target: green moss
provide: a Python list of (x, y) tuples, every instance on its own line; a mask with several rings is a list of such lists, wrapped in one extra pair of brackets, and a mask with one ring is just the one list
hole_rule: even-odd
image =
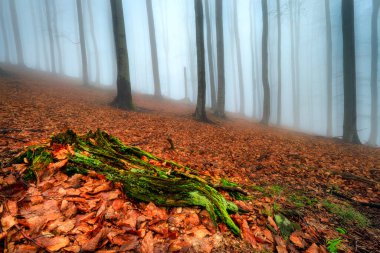
[(368, 227), (370, 224), (370, 222), (367, 217), (366, 217), (362, 214), (354, 209), (352, 206), (348, 205), (335, 204), (325, 199), (322, 203), (325, 208), (331, 213), (332, 213), (342, 220), (343, 223), (348, 224), (354, 224), (360, 227)]
[[(240, 234), (240, 230), (232, 220), (228, 213), (234, 213), (238, 211), (238, 207), (224, 198), (213, 186), (209, 177), (201, 176), (193, 170), (171, 161), (166, 161), (138, 148), (124, 145), (119, 139), (99, 130), (81, 136), (69, 130), (64, 133), (60, 133), (52, 137), (50, 147), (41, 147), (37, 149), (29, 149), (15, 160), (19, 161), (27, 158), (31, 163), (25, 176), (29, 177), (41, 169), (45, 169), (53, 159), (51, 153), (57, 145), (71, 145), (75, 152), (68, 156), (68, 164), (61, 169), (69, 175), (77, 173), (86, 174), (91, 170), (103, 175), (109, 180), (122, 183), (125, 194), (140, 201), (153, 202), (158, 205), (167, 206), (200, 206), (206, 209), (215, 223), (220, 221), (226, 224), (235, 235)], [(169, 163), (169, 168), (150, 164), (146, 159)], [(231, 191), (238, 185), (223, 179), (220, 184), (231, 187)]]

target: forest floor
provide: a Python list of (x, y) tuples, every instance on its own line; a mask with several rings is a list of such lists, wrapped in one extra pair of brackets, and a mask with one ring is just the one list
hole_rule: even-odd
[[(8, 72), (0, 74), (0, 160), (3, 164), (8, 159), (15, 156), (23, 147), (47, 142), (52, 134), (69, 129), (82, 133), (100, 128), (119, 138), (128, 145), (134, 145), (165, 159), (172, 160), (212, 176), (238, 183), (251, 195), (249, 200), (235, 202), (250, 213), (231, 215), (242, 230), (242, 238), (235, 236), (222, 225), (216, 228), (205, 213), (198, 208), (169, 208), (157, 207), (151, 203), (139, 203), (125, 197), (118, 187), (94, 176), (78, 176), (68, 177), (61, 172), (39, 184), (31, 184), (21, 199), (14, 198), (14, 192), (0, 191), (0, 207), (2, 228), (0, 232), (1, 246), (11, 252), (36, 252), (40, 247), (49, 251), (78, 252), (82, 250), (105, 252), (124, 252), (128, 250), (142, 252), (337, 252), (379, 252), (380, 232), (380, 149), (361, 145), (346, 144), (338, 139), (319, 137), (273, 127), (267, 127), (229, 113), (227, 119), (221, 120), (210, 115), (212, 123), (197, 122), (192, 117), (194, 106), (180, 101), (159, 100), (147, 95), (134, 94), (134, 101), (137, 111), (126, 111), (108, 106), (114, 95), (114, 91), (80, 86), (77, 80), (47, 76), (35, 71), (15, 69), (9, 66), (0, 66)], [(11, 185), (16, 178), (0, 174), (0, 186)], [(288, 234), (282, 221), (290, 221), (293, 228)], [(171, 150), (167, 137), (173, 141), (175, 149)]]

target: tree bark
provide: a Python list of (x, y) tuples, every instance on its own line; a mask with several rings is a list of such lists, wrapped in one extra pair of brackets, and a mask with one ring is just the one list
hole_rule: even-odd
[(10, 10), (11, 18), (13, 26), (13, 30), (14, 36), (15, 45), (17, 53), (17, 64), (22, 65), (24, 65), (24, 59), (23, 50), (21, 42), (21, 37), (20, 33), (19, 28), (18, 16), (16, 6), (16, 1), (14, 0), (10, 0), (9, 2), (10, 6)]
[(158, 61), (157, 50), (156, 41), (155, 26), (153, 12), (152, 4), (152, 0), (146, 0), (146, 4), (148, 21), (149, 32), (150, 42), (151, 56), (152, 62), (152, 66), (154, 82), (154, 95), (157, 97), (161, 97), (161, 88), (159, 72)]
[[(8, 41), (7, 31), (5, 23), (4, 8), (5, 7), (1, 6), (0, 21), (1, 25), (0, 27), (3, 40), (4, 44), (5, 56), (5, 62), (10, 62), (9, 46)], [(4, 3), (1, 4), (4, 5)]]
[(330, 11), (329, 0), (325, 0), (325, 4), (326, 26), (326, 43), (327, 49), (326, 56), (327, 60), (326, 69), (326, 77), (327, 99), (327, 113), (326, 111), (327, 119), (327, 136), (332, 136), (332, 47), (331, 28), (331, 24)]
[(90, 32), (92, 39), (93, 44), (95, 53), (95, 63), (96, 67), (95, 78), (95, 83), (99, 85), (100, 83), (100, 72), (99, 57), (99, 53), (97, 40), (95, 34), (94, 23), (93, 12), (93, 8), (90, 0), (87, 0), (88, 9), (89, 17)]
[(278, 0), (276, 1), (277, 15), (277, 26), (278, 30), (277, 35), (278, 33), (277, 54), (277, 63), (278, 83), (277, 106), (277, 125), (281, 125), (282, 107), (282, 80), (281, 59), (281, 18), (280, 1)]
[(81, 0), (76, 0), (77, 10), (78, 21), (79, 33), (79, 42), (81, 50), (82, 71), (82, 77), (83, 83), (86, 87), (87, 86), (89, 85), (88, 74), (87, 55), (85, 37), (84, 33), (83, 18), (82, 4)]
[(188, 87), (187, 76), (187, 72), (186, 67), (183, 68), (184, 78), (184, 82), (185, 96), (185, 100), (188, 100), (189, 99), (188, 92)]
[(218, 117), (225, 118), (225, 82), (224, 50), (223, 26), (223, 1), (215, 0), (216, 12), (216, 24), (217, 46), (217, 55), (218, 77), (218, 88), (217, 103), (217, 107), (215, 113)]
[(378, 16), (380, 4), (379, 0), (373, 0), (371, 28), (371, 48), (372, 52), (371, 57), (371, 130), (369, 140), (369, 144), (376, 145), (377, 140), (378, 136), (378, 90), (377, 83), (378, 75), (377, 71), (378, 67), (378, 25)]
[(197, 103), (195, 113), (195, 119), (202, 121), (207, 121), (205, 106), (206, 102), (206, 93), (205, 70), (205, 53), (204, 46), (203, 15), (203, 11), (202, 0), (194, 0), (194, 6), (196, 19), (195, 20), (196, 35), (197, 55), (198, 82), (198, 90)]
[(261, 122), (262, 123), (268, 126), (270, 114), (270, 92), (269, 88), (268, 69), (268, 11), (267, 2), (266, 0), (262, 0), (262, 10), (263, 22), (262, 45), (262, 77), (264, 94), (263, 109), (263, 116)]
[(57, 73), (56, 69), (55, 60), (55, 52), (54, 47), (53, 32), (51, 14), (50, 2), (49, 0), (45, 0), (45, 1), (46, 20), (49, 40), (50, 61), (51, 65), (51, 70), (53, 73)]
[(118, 107), (131, 110), (134, 108), (132, 100), (131, 84), (130, 79), (129, 67), (127, 45), (125, 29), (123, 7), (122, 0), (110, 0), (112, 17), (114, 38), (116, 54), (117, 62), (117, 94), (112, 104)]
[(36, 68), (39, 69), (41, 68), (41, 59), (39, 43), (39, 37), (41, 36), (38, 36), (38, 28), (40, 28), (37, 21), (36, 15), (36, 11), (37, 9), (35, 5), (35, 2), (29, 2), (32, 16), (33, 28), (34, 28), (35, 50), (36, 54), (35, 58), (36, 62)]
[(244, 88), (244, 83), (242, 65), (241, 53), (239, 32), (237, 8), (237, 1), (234, 1), (234, 15), (233, 13), (234, 21), (234, 35), (236, 47), (237, 63), (238, 70), (239, 90), (239, 95), (240, 99), (239, 110), (240, 113), (244, 114), (245, 110)]
[[(44, 2), (37, 2), (39, 13), (38, 17), (39, 15), (40, 26), (39, 26), (42, 31), (44, 31), (44, 10), (43, 8), (45, 4), (45, 8), (47, 7), (45, 3), (44, 5)], [(43, 50), (42, 53), (44, 58), (45, 66), (45, 70), (48, 70), (49, 68), (49, 56), (47, 50)], [(48, 46), (46, 40), (45, 32), (41, 33), (42, 48), (47, 49)], [(46, 26), (48, 26), (48, 23), (46, 23)]]
[(215, 85), (214, 68), (213, 53), (212, 38), (212, 34), (210, 18), (209, 1), (210, 0), (207, 0), (205, 3), (206, 26), (207, 28), (207, 46), (208, 62), (209, 66), (210, 84), (211, 102), (211, 106), (212, 110), (216, 110), (216, 96)]
[(255, 53), (254, 55), (255, 49), (255, 45), (254, 41), (255, 35), (254, 36), (255, 31), (254, 24), (253, 11), (251, 7), (250, 10), (250, 43), (251, 63), (251, 73), (252, 91), (252, 107), (253, 117), (255, 117), (256, 103), (255, 99), (257, 94), (256, 90), (257, 88), (257, 83), (255, 79), (256, 77), (257, 72), (255, 69)]
[(356, 100), (356, 73), (355, 50), (355, 43), (354, 20), (354, 4), (353, 0), (343, 0), (342, 3), (342, 20), (343, 42), (343, 67), (344, 89), (344, 111), (343, 134), (343, 140), (347, 142), (354, 143), (360, 143), (360, 141), (357, 132), (357, 123)]
[(299, 57), (300, 45), (299, 47), (300, 41), (300, 0), (296, 0), (298, 1), (294, 1), (295, 5), (295, 46), (294, 50), (295, 56), (294, 55), (295, 61), (295, 88), (294, 92), (295, 108), (295, 127), (298, 128), (300, 127), (300, 72)]
[(60, 35), (58, 31), (58, 19), (57, 21), (58, 12), (57, 8), (56, 3), (55, 1), (51, 1), (52, 5), (52, 10), (54, 14), (53, 16), (54, 20), (53, 19), (54, 28), (53, 26), (54, 31), (53, 32), (55, 39), (54, 39), (57, 51), (57, 59), (58, 67), (57, 72), (59, 73), (63, 73), (63, 65), (62, 50), (60, 40)]

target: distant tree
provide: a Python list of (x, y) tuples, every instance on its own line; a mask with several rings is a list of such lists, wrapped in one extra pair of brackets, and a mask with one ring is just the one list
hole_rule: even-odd
[(158, 61), (157, 50), (156, 41), (155, 26), (153, 12), (152, 4), (152, 0), (146, 0), (146, 4), (148, 21), (149, 32), (150, 42), (151, 54), (154, 83), (154, 94), (157, 98), (162, 96), (161, 92), (161, 88), (159, 72)]
[(215, 83), (213, 54), (212, 35), (211, 24), (210, 19), (209, 0), (207, 0), (205, 3), (206, 26), (207, 28), (207, 50), (209, 69), (210, 84), (211, 102), (211, 106), (212, 110), (215, 110), (216, 106), (216, 98)]
[(184, 83), (185, 97), (186, 102), (189, 98), (188, 91), (187, 73), (186, 67), (183, 68), (184, 78)]
[(40, 53), (39, 40), (40, 36), (38, 36), (38, 31), (39, 25), (37, 21), (36, 14), (37, 9), (35, 5), (35, 2), (31, 1), (29, 3), (32, 16), (32, 20), (33, 24), (35, 41), (35, 49), (36, 55), (35, 59), (36, 61), (36, 68), (39, 69), (41, 68), (41, 57)]
[(46, 18), (46, 22), (49, 40), (49, 48), (50, 56), (51, 70), (53, 73), (57, 73), (56, 69), (55, 60), (54, 42), (53, 35), (53, 22), (51, 16), (51, 10), (50, 5), (51, 1), (49, 0), (45, 0), (45, 6)]
[(356, 73), (355, 50), (354, 13), (354, 0), (343, 0), (342, 3), (342, 21), (343, 43), (343, 68), (344, 90), (344, 111), (343, 134), (343, 140), (347, 142), (354, 143), (360, 143), (357, 131), (356, 92)]
[(300, 17), (301, 1), (303, 0), (296, 0), (298, 1), (294, 1), (295, 5), (295, 20), (294, 18), (295, 24), (295, 46), (294, 50), (295, 56), (294, 55), (295, 63), (295, 87), (294, 91), (295, 111), (295, 127), (298, 128), (300, 127), (300, 66), (299, 62), (300, 56), (299, 58), (300, 44)]
[(378, 82), (377, 83), (378, 75), (377, 71), (378, 67), (378, 32), (377, 34), (378, 28), (378, 16), (380, 4), (380, 0), (373, 0), (372, 14), (371, 35), (371, 48), (372, 52), (371, 57), (371, 130), (369, 140), (369, 144), (375, 145), (377, 141), (378, 135), (378, 86), (377, 88)]
[(95, 54), (94, 52), (95, 58), (95, 63), (96, 67), (95, 76), (95, 83), (99, 84), (100, 82), (100, 70), (99, 57), (98, 42), (95, 35), (95, 30), (94, 26), (95, 26), (94, 22), (93, 13), (93, 8), (92, 3), (94, 3), (94, 1), (87, 0), (88, 11), (89, 15), (89, 20), (90, 32), (94, 48)]
[(9, 46), (8, 41), (7, 31), (5, 23), (4, 8), (4, 6), (3, 8), (5, 2), (0, 3), (2, 4), (0, 12), (0, 25), (1, 33), (0, 33), (2, 38), (3, 38), (5, 58), (5, 62), (10, 62)]
[(262, 77), (264, 94), (263, 109), (263, 116), (261, 122), (262, 123), (268, 126), (270, 114), (270, 90), (269, 86), (268, 69), (268, 11), (267, 2), (266, 0), (262, 0), (262, 13), (263, 21), (262, 44)]
[(278, 0), (276, 1), (277, 19), (277, 26), (278, 30), (277, 31), (278, 36), (277, 47), (277, 64), (278, 80), (277, 109), (277, 124), (279, 125), (281, 124), (282, 108), (282, 80), (281, 59), (281, 18), (280, 1)]
[[(46, 38), (45, 34), (47, 29), (46, 30), (45, 25), (48, 26), (48, 24), (44, 18), (46, 12), (46, 10), (44, 14), (44, 6), (45, 8), (47, 7), (45, 3), (43, 1), (39, 2), (41, 1), (35, 3), (38, 5), (38, 15), (37, 15), (39, 18), (39, 26), (42, 32), (41, 33), (42, 49), (47, 49), (48, 47)], [(48, 70), (49, 68), (49, 59), (48, 50), (42, 50), (42, 53), (44, 58), (45, 68), (43, 69)]]
[(88, 74), (87, 55), (86, 44), (84, 32), (83, 20), (82, 1), (83, 0), (76, 0), (77, 12), (78, 21), (79, 33), (79, 42), (81, 51), (82, 71), (82, 77), (83, 83), (86, 87), (87, 86), (89, 85)]
[(117, 94), (112, 104), (118, 107), (130, 110), (134, 108), (132, 98), (131, 86), (129, 69), (128, 54), (126, 36), (125, 29), (123, 8), (122, 4), (122, 0), (110, 0), (113, 28), (115, 48), (117, 61)]
[(218, 117), (225, 118), (225, 84), (224, 51), (223, 27), (223, 1), (215, 0), (215, 4), (216, 12), (215, 14), (216, 18), (216, 26), (217, 48), (217, 55), (218, 77), (218, 86), (217, 105), (215, 113)]
[(332, 136), (332, 43), (331, 26), (330, 9), (329, 4), (329, 0), (325, 0), (325, 4), (326, 26), (326, 44), (327, 48), (326, 55), (327, 62), (326, 67), (326, 78), (327, 98), (327, 136)]
[(237, 62), (238, 71), (239, 89), (239, 96), (240, 100), (239, 111), (240, 113), (244, 114), (245, 110), (244, 88), (244, 83), (242, 65), (241, 53), (240, 42), (239, 27), (238, 23), (237, 4), (238, 1), (234, 1), (234, 9), (233, 7), (234, 12), (233, 16), (234, 20), (233, 22), (234, 26), (234, 35), (236, 48)]
[(24, 61), (23, 50), (21, 42), (21, 37), (19, 29), (18, 12), (17, 14), (16, 4), (16, 0), (11, 0), (9, 1), (10, 7), (10, 11), (13, 28), (14, 38), (17, 54), (17, 64), (22, 65), (24, 65)]
[(257, 83), (256, 81), (257, 69), (255, 69), (255, 62), (256, 58), (254, 53), (255, 51), (255, 45), (254, 41), (256, 37), (255, 35), (254, 20), (253, 14), (253, 10), (254, 9), (250, 8), (250, 43), (251, 63), (251, 74), (252, 90), (252, 94), (253, 116), (255, 116), (256, 104), (255, 97), (256, 99), (257, 91)]
[(195, 113), (195, 119), (202, 121), (207, 121), (205, 106), (206, 102), (206, 92), (205, 69), (205, 53), (204, 46), (203, 15), (203, 11), (202, 0), (194, 0), (195, 16), (196, 16), (195, 21), (196, 34), (197, 56), (198, 81), (198, 92), (196, 108)]
[(60, 40), (60, 35), (58, 29), (58, 12), (57, 8), (56, 1), (50, 1), (52, 5), (53, 16), (54, 20), (52, 21), (53, 23), (53, 32), (55, 39), (55, 43), (57, 50), (57, 54), (58, 69), (58, 73), (63, 73), (63, 65), (62, 50)]

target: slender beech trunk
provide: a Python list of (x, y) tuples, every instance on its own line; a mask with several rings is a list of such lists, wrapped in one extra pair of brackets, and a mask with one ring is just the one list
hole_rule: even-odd
[(94, 48), (95, 54), (94, 52), (95, 58), (95, 64), (96, 68), (95, 77), (95, 83), (99, 85), (100, 83), (100, 71), (99, 56), (98, 43), (95, 35), (95, 31), (94, 27), (95, 27), (93, 15), (93, 7), (92, 5), (93, 1), (87, 0), (88, 11), (89, 15), (89, 20), (90, 32)]
[(268, 71), (268, 11), (267, 2), (266, 0), (262, 0), (262, 9), (263, 23), (262, 44), (262, 77), (264, 94), (263, 111), (263, 116), (261, 122), (262, 123), (268, 126), (270, 114), (270, 92), (269, 88)]
[(241, 51), (240, 44), (239, 27), (238, 22), (237, 5), (237, 1), (234, 1), (234, 15), (233, 13), (234, 21), (234, 35), (236, 47), (237, 62), (238, 72), (239, 87), (240, 105), (239, 112), (243, 114), (244, 114), (245, 110), (244, 87), (244, 83), (242, 66)]
[(300, 0), (296, 0), (298, 1), (295, 1), (295, 20), (294, 18), (295, 24), (294, 23), (295, 29), (295, 52), (294, 50), (295, 56), (295, 88), (294, 92), (295, 108), (295, 127), (298, 128), (300, 127), (300, 67), (299, 63), (300, 39)]
[(254, 24), (253, 11), (251, 7), (250, 9), (250, 43), (251, 63), (251, 73), (252, 91), (252, 99), (253, 117), (255, 117), (256, 103), (255, 99), (256, 95), (256, 91), (255, 91), (257, 84), (255, 78), (256, 78), (255, 63), (254, 58), (255, 60), (255, 53), (254, 55), (255, 49), (254, 51), (255, 46), (254, 39), (255, 39), (254, 32)]
[(86, 87), (87, 86), (89, 85), (88, 74), (87, 55), (85, 38), (84, 33), (83, 20), (82, 1), (80, 0), (76, 0), (77, 10), (78, 21), (79, 33), (79, 42), (81, 51), (82, 71), (82, 77), (83, 83)]
[(205, 13), (206, 17), (207, 35), (207, 51), (209, 67), (210, 83), (211, 102), (211, 106), (212, 110), (216, 110), (216, 94), (215, 87), (214, 66), (213, 57), (212, 34), (210, 18), (209, 1), (210, 0), (206, 0), (208, 1), (205, 1)]
[(325, 0), (325, 4), (326, 26), (326, 45), (327, 49), (326, 56), (327, 61), (326, 68), (326, 72), (327, 76), (326, 77), (327, 99), (327, 136), (332, 136), (332, 45), (331, 22), (330, 11), (329, 0)]
[(277, 32), (278, 36), (277, 47), (277, 63), (278, 83), (278, 92), (277, 97), (278, 95), (277, 106), (277, 125), (281, 125), (282, 107), (282, 80), (281, 59), (281, 18), (280, 1), (278, 0), (276, 1), (277, 7), (276, 5), (277, 11), (277, 26), (278, 30)]
[(188, 100), (189, 99), (188, 92), (188, 87), (187, 76), (187, 72), (186, 67), (183, 68), (184, 78), (184, 82), (185, 96), (185, 100)]
[(35, 58), (36, 62), (36, 68), (39, 69), (41, 68), (41, 59), (39, 43), (39, 38), (40, 38), (38, 29), (40, 29), (36, 16), (36, 13), (37, 9), (35, 5), (35, 2), (31, 1), (30, 2), (30, 7), (32, 16), (33, 28), (34, 28), (35, 50), (36, 54)]
[(372, 145), (376, 144), (378, 136), (378, 90), (377, 83), (378, 75), (377, 71), (378, 67), (378, 32), (377, 34), (378, 28), (378, 16), (380, 4), (379, 0), (373, 0), (372, 18), (371, 31), (372, 29), (371, 36), (371, 48), (372, 52), (371, 57), (371, 130), (369, 139), (369, 143)]
[(151, 56), (152, 62), (152, 66), (154, 82), (154, 95), (157, 97), (161, 97), (161, 88), (159, 72), (158, 61), (157, 50), (156, 41), (155, 26), (153, 12), (152, 4), (152, 0), (146, 0), (146, 4), (148, 21), (149, 32), (150, 42)]
[(55, 39), (54, 39), (57, 51), (57, 57), (58, 69), (58, 73), (63, 73), (63, 65), (62, 50), (60, 40), (60, 35), (58, 29), (58, 19), (57, 21), (58, 13), (57, 7), (55, 1), (50, 1), (52, 4), (52, 9), (54, 16), (53, 14), (54, 21), (53, 19), (54, 28), (53, 26), (54, 31), (53, 32)]
[(8, 41), (7, 31), (5, 23), (4, 8), (4, 4), (3, 2), (1, 7), (0, 14), (0, 27), (3, 40), (5, 53), (5, 62), (10, 62), (9, 46)]
[(224, 49), (223, 26), (223, 1), (215, 0), (216, 15), (216, 25), (217, 47), (217, 55), (218, 77), (218, 88), (217, 103), (217, 107), (215, 113), (218, 117), (225, 118), (225, 75), (224, 70), (225, 72), (224, 59)]
[(129, 67), (127, 45), (125, 29), (123, 7), (122, 0), (110, 0), (113, 25), (114, 40), (116, 53), (117, 63), (117, 95), (112, 104), (118, 107), (130, 110), (134, 108), (132, 100), (132, 96), (131, 87)]
[(207, 121), (205, 106), (206, 102), (206, 92), (205, 69), (205, 63), (204, 36), (203, 11), (202, 0), (194, 0), (194, 6), (196, 19), (195, 20), (196, 35), (197, 55), (198, 82), (198, 90), (197, 103), (195, 113), (195, 119), (202, 121)]
[(54, 47), (53, 32), (51, 14), (50, 2), (49, 0), (45, 0), (46, 21), (46, 22), (49, 40), (50, 61), (51, 65), (51, 70), (53, 73), (57, 73), (56, 69), (55, 60), (55, 52)]
[(292, 92), (293, 118), (293, 123), (295, 127), (296, 125), (296, 96), (295, 71), (295, 58), (294, 54), (295, 50), (294, 39), (294, 29), (293, 4), (293, 0), (289, 0), (289, 16), (290, 26), (291, 34), (290, 32), (291, 44), (291, 72), (292, 88)]
[[(46, 30), (44, 25), (48, 26), (49, 25), (45, 22), (44, 15), (44, 6), (46, 9), (47, 5), (43, 3), (45, 2), (36, 2), (37, 6), (38, 5), (39, 26), (41, 30), (41, 34), (42, 47), (43, 49), (47, 49), (46, 34)], [(45, 68), (43, 69), (48, 70), (49, 70), (49, 65), (50, 67), (49, 60), (48, 50), (42, 50), (42, 53), (44, 58)]]
[(343, 42), (343, 67), (344, 89), (344, 111), (343, 134), (343, 140), (347, 142), (354, 143), (360, 143), (357, 131), (356, 92), (356, 73), (355, 50), (355, 42), (354, 19), (354, 0), (342, 0), (342, 20)]
[(24, 59), (23, 50), (21, 42), (21, 37), (19, 29), (18, 13), (17, 12), (16, 5), (16, 1), (14, 0), (10, 0), (9, 2), (10, 6), (10, 10), (11, 18), (13, 26), (13, 30), (14, 36), (15, 45), (17, 53), (17, 64), (22, 65), (24, 65)]

